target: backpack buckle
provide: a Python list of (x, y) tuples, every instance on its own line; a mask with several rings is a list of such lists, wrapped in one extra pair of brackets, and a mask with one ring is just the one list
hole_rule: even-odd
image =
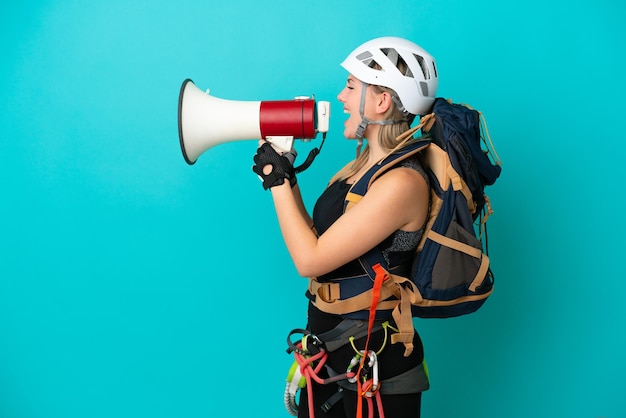
[(340, 285), (337, 283), (319, 283), (320, 286), (315, 294), (325, 302), (332, 303), (340, 299)]

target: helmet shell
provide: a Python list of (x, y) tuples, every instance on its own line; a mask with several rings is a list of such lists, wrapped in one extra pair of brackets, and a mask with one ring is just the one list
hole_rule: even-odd
[[(415, 115), (422, 115), (430, 111), (433, 105), (438, 86), (438, 75), (435, 60), (429, 53), (416, 44), (405, 39), (396, 37), (380, 37), (364, 43), (351, 52), (347, 58), (340, 65), (358, 79), (368, 84), (383, 86), (393, 89), (407, 111)], [(406, 63), (408, 69), (406, 74), (402, 74), (396, 65), (400, 58)], [(372, 68), (373, 62), (379, 65), (380, 69)]]

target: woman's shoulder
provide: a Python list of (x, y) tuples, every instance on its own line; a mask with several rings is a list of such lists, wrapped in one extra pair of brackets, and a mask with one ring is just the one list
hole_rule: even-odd
[(428, 176), (425, 169), (423, 165), (422, 159), (418, 155), (414, 155), (404, 160), (393, 168), (407, 168), (412, 170), (420, 174), (420, 175), (426, 182), (428, 185), (429, 181)]
[(420, 194), (428, 189), (427, 177), (420, 163), (412, 163), (406, 161), (396, 166), (379, 176), (372, 184), (369, 188), (383, 188), (392, 193)]

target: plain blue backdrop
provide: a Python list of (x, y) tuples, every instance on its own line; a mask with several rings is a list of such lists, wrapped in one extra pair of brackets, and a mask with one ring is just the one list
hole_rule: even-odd
[[(357, 45), (376, 36), (397, 35), (418, 42), (438, 59), (441, 95), (484, 111), (495, 146), (504, 162), (502, 178), (488, 191), (495, 210), (489, 226), (490, 251), (497, 290), (479, 313), (455, 320), (415, 320), (425, 343), (433, 387), (424, 396), (423, 417), (520, 418), (534, 417), (615, 418), (626, 416), (624, 381), (626, 369), (624, 242), (624, 128), (624, 3), (616, 1), (349, 1), (326, 3), (292, 1), (49, 1), (4, 2), (0, 8), (0, 203), (0, 418), (211, 417), (288, 416), (282, 405), (283, 382), (292, 360), (285, 352), (287, 332), (305, 325), (305, 280), (297, 276), (280, 237), (270, 198), (250, 169), (256, 142), (244, 141), (216, 146), (190, 167), (184, 162), (178, 143), (177, 104), (180, 85), (187, 76), (218, 97), (237, 100), (272, 100), (312, 94), (331, 103), (331, 128), (321, 156), (299, 179), (310, 207), (330, 176), (354, 154), (354, 143), (342, 139), (342, 108), (335, 99), (347, 76), (338, 63)], [(302, 155), (319, 141), (296, 144)]]

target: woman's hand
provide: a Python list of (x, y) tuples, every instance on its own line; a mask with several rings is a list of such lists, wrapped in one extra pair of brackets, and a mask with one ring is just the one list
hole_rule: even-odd
[(293, 165), (296, 155), (295, 150), (286, 153), (280, 154), (274, 149), (270, 143), (262, 141), (254, 158), (254, 164), (252, 169), (259, 177), (262, 181), (265, 190), (275, 186), (282, 185), (287, 178), (292, 188), (297, 183), (296, 174)]

